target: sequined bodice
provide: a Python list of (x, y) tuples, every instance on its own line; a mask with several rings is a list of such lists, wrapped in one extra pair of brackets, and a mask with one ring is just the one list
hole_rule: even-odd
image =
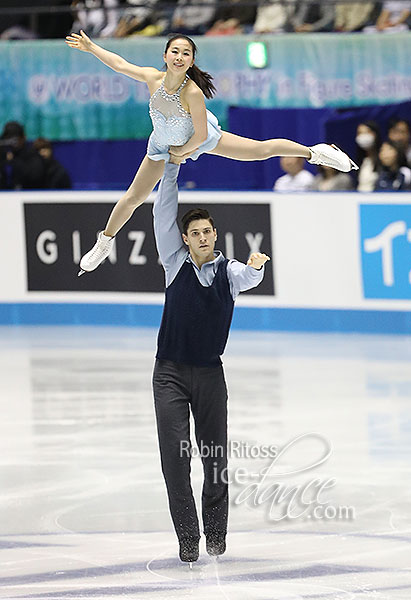
[(150, 98), (149, 107), (149, 111), (153, 126), (153, 134), (157, 143), (165, 146), (176, 145), (176, 146), (183, 145), (191, 138), (194, 133), (194, 129), (191, 116), (182, 106), (180, 98), (181, 91), (187, 83), (189, 77), (186, 75), (185, 79), (176, 92), (172, 94), (167, 93), (164, 87), (164, 78), (159, 87)]

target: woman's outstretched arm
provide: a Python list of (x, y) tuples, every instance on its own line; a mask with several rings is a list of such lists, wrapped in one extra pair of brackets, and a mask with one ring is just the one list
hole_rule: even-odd
[(140, 67), (129, 62), (115, 53), (104, 49), (94, 42), (81, 29), (80, 35), (73, 33), (67, 36), (65, 40), (68, 45), (72, 48), (91, 53), (106, 65), (117, 72), (124, 74), (132, 78), (146, 83), (152, 78), (156, 76), (160, 71), (152, 67)]

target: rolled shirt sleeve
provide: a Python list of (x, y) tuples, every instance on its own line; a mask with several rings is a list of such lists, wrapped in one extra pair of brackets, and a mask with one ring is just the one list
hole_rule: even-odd
[(264, 278), (265, 268), (264, 264), (259, 270), (236, 260), (230, 260), (230, 261), (227, 267), (227, 274), (230, 286), (230, 290), (234, 301), (240, 293), (258, 286)]

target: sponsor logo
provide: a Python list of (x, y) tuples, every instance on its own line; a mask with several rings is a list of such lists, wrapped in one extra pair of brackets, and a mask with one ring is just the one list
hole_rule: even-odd
[(396, 205), (374, 205), (369, 204), (360, 206), (361, 235), (361, 251), (364, 298), (411, 299), (411, 205), (402, 204)]
[[(144, 204), (118, 234), (111, 255), (94, 272), (77, 277), (81, 257), (94, 245), (98, 232), (92, 224), (101, 224), (102, 230), (114, 205), (107, 203), (28, 203), (24, 205), (25, 221), (27, 269), (27, 291), (85, 291), (164, 292), (164, 272), (157, 253), (152, 222), (152, 204)], [(270, 217), (270, 205), (224, 204), (201, 204), (213, 216), (218, 232), (217, 250), (221, 250), (226, 257), (246, 262), (251, 252), (264, 252), (272, 257)], [(272, 260), (262, 283), (249, 292), (260, 295), (274, 295)], [(179, 217), (196, 205), (182, 203), (179, 207)]]

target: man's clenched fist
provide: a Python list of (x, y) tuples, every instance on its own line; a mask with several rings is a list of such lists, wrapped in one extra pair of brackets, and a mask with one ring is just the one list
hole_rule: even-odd
[(270, 257), (265, 254), (261, 253), (252, 253), (249, 258), (246, 264), (258, 270), (259, 269), (264, 265), (266, 261), (270, 260)]

